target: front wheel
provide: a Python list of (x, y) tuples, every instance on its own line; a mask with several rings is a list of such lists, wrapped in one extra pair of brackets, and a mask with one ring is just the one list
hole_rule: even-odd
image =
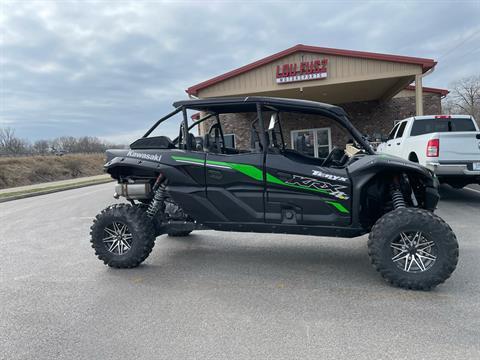
[(388, 213), (379, 219), (373, 227), (368, 239), (368, 249), (370, 258), (373, 265), (387, 281), (396, 286), (409, 289), (422, 290), (428, 290), (442, 283), (449, 278), (456, 267), (459, 253), (457, 239), (451, 228), (441, 218), (426, 210), (414, 208), (399, 208)]
[(91, 243), (98, 258), (103, 261), (106, 265), (117, 268), (132, 268), (137, 266), (145, 260), (153, 249), (155, 238), (155, 230), (153, 222), (146, 215), (142, 208), (125, 204), (116, 204), (107, 208), (97, 215), (91, 228)]

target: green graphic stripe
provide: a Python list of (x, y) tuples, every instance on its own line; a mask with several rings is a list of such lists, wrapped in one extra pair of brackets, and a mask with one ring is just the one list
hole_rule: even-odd
[(173, 159), (177, 161), (182, 161), (195, 163), (202, 164), (204, 163), (204, 160), (200, 159), (193, 158), (187, 157), (176, 156), (172, 156), (172, 160)]
[[(249, 177), (258, 181), (263, 181), (263, 172), (255, 166), (244, 164), (206, 160), (206, 165), (214, 165), (227, 167), (237, 171)], [(266, 173), (266, 182), (285, 186), (325, 194), (329, 194), (326, 190), (320, 189), (310, 188), (294, 184), (287, 183), (269, 173)], [(204, 165), (204, 160), (195, 158), (176, 156), (172, 156), (172, 159), (183, 162), (188, 162), (193, 164)], [(335, 207), (340, 213), (349, 213), (349, 211), (341, 204), (335, 201), (324, 201), (327, 203)]]
[(342, 204), (335, 201), (324, 201), (327, 203), (335, 207), (339, 212), (344, 213), (349, 213), (348, 209), (345, 208)]

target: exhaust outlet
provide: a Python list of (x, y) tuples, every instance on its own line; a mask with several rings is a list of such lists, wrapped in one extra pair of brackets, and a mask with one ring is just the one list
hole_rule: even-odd
[(116, 185), (115, 190), (114, 198), (118, 199), (118, 197), (122, 196), (129, 200), (134, 200), (149, 199), (151, 196), (151, 187), (149, 183), (138, 183), (132, 184), (122, 183)]

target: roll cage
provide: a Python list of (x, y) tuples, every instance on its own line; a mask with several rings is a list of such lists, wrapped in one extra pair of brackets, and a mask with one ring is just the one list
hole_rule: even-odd
[[(223, 133), (221, 128), (219, 115), (231, 113), (256, 113), (253, 123), (257, 121), (260, 129), (266, 129), (263, 115), (264, 111), (268, 111), (276, 113), (278, 118), (282, 112), (289, 112), (324, 116), (336, 122), (350, 133), (354, 139), (367, 153), (371, 155), (375, 154), (370, 144), (366, 141), (358, 130), (351, 124), (345, 111), (340, 107), (328, 104), (312, 101), (280, 98), (264, 97), (229, 97), (225, 98), (217, 98), (184, 100), (173, 103), (175, 110), (161, 118), (144, 134), (142, 138), (146, 138), (162, 123), (182, 111), (183, 119), (180, 125), (179, 136), (173, 140), (173, 144), (182, 144), (186, 150), (191, 150), (191, 143), (185, 140), (188, 135), (189, 130), (201, 123), (213, 117), (216, 119), (216, 123), (219, 129), (220, 136), (223, 138)], [(265, 131), (258, 131), (258, 135), (261, 147), (265, 153), (272, 140), (272, 135)], [(187, 110), (193, 110), (200, 111), (207, 114), (189, 126), (188, 122)], [(282, 131), (280, 130), (281, 141), (282, 147), (284, 143)]]

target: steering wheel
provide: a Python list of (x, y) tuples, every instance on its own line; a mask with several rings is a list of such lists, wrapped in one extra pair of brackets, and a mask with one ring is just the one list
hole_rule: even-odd
[(334, 147), (330, 153), (329, 153), (325, 159), (322, 164), (322, 167), (326, 167), (330, 166), (334, 163), (339, 163), (339, 161), (337, 161), (342, 159), (344, 154), (344, 150), (337, 147)]

